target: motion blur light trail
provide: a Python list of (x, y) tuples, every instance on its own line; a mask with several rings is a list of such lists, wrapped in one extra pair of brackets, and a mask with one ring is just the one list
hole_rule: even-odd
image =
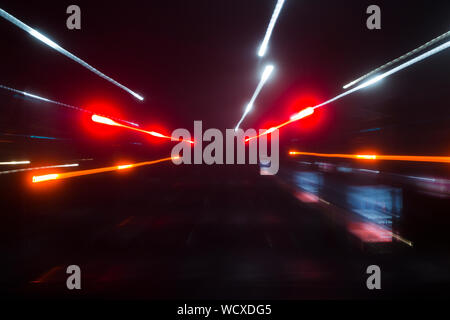
[(101, 173), (127, 169), (137, 167), (143, 166), (150, 165), (171, 160), (174, 160), (180, 158), (177, 156), (175, 157), (164, 158), (157, 160), (124, 165), (113, 166), (101, 168), (84, 170), (68, 172), (64, 173), (56, 173), (37, 176), (33, 176), (32, 181), (34, 183), (38, 183), (47, 181), (65, 179), (75, 177), (88, 175)]
[(266, 135), (290, 123), (301, 119), (313, 114), (314, 113), (314, 109), (310, 107), (307, 108), (292, 116), (291, 116), (290, 120), (287, 121), (277, 126), (271, 128), (256, 136), (245, 139), (246, 142), (252, 140), (261, 136)]
[(0, 171), (0, 174), (8, 174), (22, 172), (47, 169), (55, 168), (72, 167), (79, 166), (78, 162), (73, 164), (54, 165), (48, 166), (35, 167), (29, 168), (19, 169), (4, 171)]
[(352, 154), (335, 154), (319, 153), (315, 153), (295, 151), (290, 151), (288, 155), (303, 155), (321, 157), (344, 158), (352, 159), (369, 160), (383, 160), (404, 161), (421, 162), (444, 163), (450, 163), (450, 156), (418, 156), (396, 155), (374, 155)]
[[(114, 126), (118, 126), (141, 132), (157, 137), (162, 138), (169, 139), (172, 141), (181, 141), (169, 136), (164, 135), (154, 131), (149, 131), (138, 129), (139, 124), (125, 120), (115, 117), (101, 115), (85, 109), (71, 105), (49, 99), (32, 94), (9, 87), (0, 84), (0, 88), (32, 98), (61, 106), (73, 109), (74, 110), (92, 114), (92, 120), (95, 122), (101, 123)], [(135, 127), (132, 127), (116, 122), (118, 121), (130, 124)], [(181, 140), (193, 144), (194, 142), (190, 140)]]
[(180, 139), (172, 138), (174, 137), (164, 135), (154, 131), (148, 131), (141, 129), (133, 127), (132, 127), (118, 123), (106, 117), (100, 116), (95, 114), (91, 117), (92, 121), (99, 123), (108, 125), (121, 127), (129, 129), (135, 131), (151, 135), (156, 137), (168, 139), (172, 141), (181, 141), (188, 142), (192, 144), (194, 143), (194, 142), (190, 140)]
[(44, 140), (49, 140), (53, 141), (58, 140), (64, 141), (62, 140), (71, 140), (67, 138), (65, 138), (53, 137), (36, 135), (22, 134), (4, 133), (0, 133), (0, 136), (16, 137), (25, 138), (35, 139)]
[(236, 131), (238, 130), (240, 125), (246, 116), (252, 109), (255, 101), (262, 89), (264, 85), (269, 78), (275, 66), (271, 65), (267, 65), (264, 70), (260, 81), (255, 91), (242, 116), (235, 128), (235, 132)]
[[(334, 97), (324, 102), (310, 108), (315, 109), (325, 106), (330, 103), (338, 100), (361, 89), (365, 88), (374, 84), (385, 78), (394, 74), (408, 67), (429, 57), (446, 49), (450, 47), (450, 41), (448, 41), (400, 65), (382, 74), (376, 76), (369, 79), (357, 86)], [(292, 116), (290, 121), (287, 121), (275, 127), (273, 127), (278, 129), (298, 120), (302, 119), (302, 117), (298, 117)], [(247, 141), (256, 138), (256, 137), (270, 133), (269, 130), (273, 131), (272, 128), (259, 135), (246, 140)]]
[(0, 16), (12, 23), (23, 30), (27, 32), (34, 37), (65, 56), (78, 63), (87, 69), (118, 87), (134, 96), (136, 98), (142, 101), (144, 98), (140, 95), (101, 72), (84, 61), (63, 48), (53, 41), (47, 37), (36, 30), (30, 27), (18, 19), (13, 16), (2, 9), (0, 9)]
[[(78, 107), (64, 103), (45, 98), (34, 94), (32, 94), (12, 88), (7, 86), (1, 85), (0, 84), (0, 88), (3, 89), (35, 99), (54, 104), (65, 107), (70, 108), (74, 110), (92, 114), (94, 114), (94, 112)], [(109, 116), (109, 118), (119, 121), (123, 122), (128, 123), (134, 126), (139, 126), (138, 124), (128, 121), (114, 117)]]
[(307, 108), (292, 116), (291, 116), (290, 120), (295, 121), (306, 117), (313, 114), (314, 113), (314, 109), (310, 107)]
[(30, 161), (11, 161), (7, 162), (0, 162), (0, 165), (15, 165), (30, 164)]
[(418, 53), (447, 37), (450, 36), (450, 31), (447, 31), (447, 32), (429, 41), (423, 45), (397, 58), (377, 68), (355, 80), (343, 86), (343, 89), (346, 89), (367, 78), (394, 64), (399, 62), (413, 55)]
[(258, 54), (259, 57), (263, 57), (265, 54), (267, 50), (270, 38), (282, 8), (285, 1), (286, 0), (278, 0), (275, 8), (268, 26), (265, 36), (261, 45), (259, 49)]

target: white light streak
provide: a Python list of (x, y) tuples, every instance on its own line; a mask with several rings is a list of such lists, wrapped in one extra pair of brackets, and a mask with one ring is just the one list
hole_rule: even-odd
[(30, 161), (10, 161), (8, 162), (0, 162), (0, 165), (17, 165), (26, 164), (30, 164)]
[(157, 137), (165, 137), (165, 136), (159, 133), (152, 131), (150, 131), (149, 134)]
[(310, 107), (307, 108), (290, 117), (290, 120), (294, 121), (297, 120), (301, 119), (313, 114), (314, 113), (314, 109)]
[(22, 172), (29, 171), (47, 169), (54, 168), (73, 167), (79, 166), (78, 162), (73, 164), (54, 165), (48, 166), (36, 167), (32, 168), (28, 168), (12, 170), (4, 171), (0, 171), (0, 174), (6, 174)]
[(398, 66), (379, 75), (374, 77), (351, 89), (340, 94), (335, 97), (328, 100), (320, 104), (313, 107), (315, 109), (323, 106), (340, 99), (341, 98), (362, 89), (374, 84), (385, 78), (394, 74), (408, 67), (429, 57), (446, 49), (450, 47), (450, 40), (414, 58), (409, 60)]
[(369, 86), (376, 83), (377, 82), (381, 80), (387, 76), (383, 74), (382, 75), (376, 76), (366, 81), (361, 85), (360, 86), (361, 89)]
[(235, 131), (237, 131), (238, 130), (240, 125), (244, 119), (247, 114), (251, 111), (254, 105), (254, 103), (260, 92), (272, 73), (274, 69), (274, 65), (267, 65), (264, 70), (260, 81), (249, 103), (248, 103), (244, 112), (236, 127), (235, 126)]
[(108, 118), (104, 117), (95, 114), (91, 116), (92, 121), (105, 124), (114, 126), (118, 126), (119, 124), (112, 120)]
[(378, 174), (381, 172), (377, 170), (363, 169), (358, 169), (358, 171), (363, 172), (369, 173)]
[(249, 103), (246, 108), (245, 110), (245, 114), (246, 113), (250, 112), (253, 107), (253, 105)]
[(36, 99), (48, 102), (50, 102), (50, 100), (46, 98), (41, 97), (36, 95), (25, 92), (23, 92), (23, 95)]
[(450, 31), (447, 31), (447, 32), (429, 41), (423, 45), (387, 63), (366, 74), (351, 82), (343, 86), (343, 89), (346, 89), (367, 78), (375, 74), (376, 73), (378, 73), (383, 69), (401, 61), (407, 58), (412, 55), (416, 54), (425, 49), (445, 38), (449, 36), (450, 36)]
[[(64, 103), (45, 98), (37, 95), (22, 91), (6, 86), (0, 84), (0, 88), (3, 89), (35, 99), (58, 105), (64, 107), (72, 109), (78, 111), (85, 112), (90, 114), (94, 114), (94, 112), (78, 107)], [(110, 116), (104, 116), (109, 118), (127, 123), (137, 127), (139, 127), (139, 124), (114, 117)]]
[(33, 29), (32, 29), (28, 31), (30, 34), (39, 40), (43, 42), (54, 49), (59, 50), (61, 47), (51, 40), (42, 34), (37, 31)]
[(268, 65), (264, 70), (261, 80), (263, 84), (267, 81), (271, 74), (274, 68), (274, 66), (272, 65)]
[(270, 38), (281, 10), (285, 1), (286, 0), (278, 0), (275, 8), (268, 26), (265, 36), (261, 45), (259, 49), (258, 54), (259, 57), (263, 57), (265, 54), (267, 50)]
[(0, 16), (12, 23), (23, 30), (27, 32), (34, 37), (65, 56), (76, 62), (97, 75), (132, 95), (141, 101), (145, 99), (140, 95), (106, 75), (95, 68), (83, 60), (79, 58), (60, 46), (56, 43), (38, 31), (32, 28), (13, 16), (2, 9), (0, 9)]

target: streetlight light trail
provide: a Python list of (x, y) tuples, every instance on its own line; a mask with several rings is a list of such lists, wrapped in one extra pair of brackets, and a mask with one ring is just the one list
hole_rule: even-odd
[(106, 80), (125, 91), (132, 95), (141, 101), (145, 99), (140, 95), (113, 79), (98, 70), (83, 60), (79, 58), (60, 46), (56, 43), (41, 33), (34, 29), (29, 26), (7, 12), (0, 8), (0, 16), (12, 23), (23, 30), (27, 32), (34, 37), (60, 53), (81, 65), (95, 74)]
[(386, 68), (407, 58), (413, 55), (418, 53), (447, 37), (450, 36), (450, 31), (447, 31), (447, 32), (429, 41), (423, 45), (397, 58), (379, 67), (351, 82), (343, 86), (343, 89), (346, 89), (367, 78)]
[(261, 45), (258, 51), (258, 56), (262, 58), (265, 54), (267, 50), (270, 38), (282, 8), (285, 1), (286, 0), (278, 0), (275, 8), (268, 26), (265, 36)]
[(245, 110), (241, 118), (235, 128), (235, 132), (236, 131), (238, 130), (240, 125), (245, 118), (246, 116), (252, 109), (255, 101), (262, 89), (264, 85), (269, 78), (272, 72), (273, 72), (274, 66), (272, 65), (267, 65), (265, 68), (260, 81), (255, 91), (254, 92), (250, 101), (247, 105)]
[[(324, 102), (310, 108), (315, 109), (325, 106), (330, 103), (338, 100), (348, 95), (367, 87), (372, 85), (412, 65), (425, 59), (446, 49), (450, 47), (450, 41), (448, 41), (404, 63), (394, 68), (379, 75), (373, 77), (369, 79), (357, 86), (334, 97)], [(296, 118), (295, 119), (295, 115), (291, 117), (291, 120), (285, 122), (273, 128), (278, 129), (298, 120), (302, 119), (304, 117)], [(247, 139), (245, 140), (248, 141), (263, 135), (265, 135), (273, 131), (268, 131), (272, 129), (267, 130), (261, 134)]]
[[(61, 102), (53, 100), (33, 94), (23, 91), (9, 87), (4, 85), (0, 85), (0, 88), (8, 91), (23, 95), (24, 96), (34, 99), (57, 105), (68, 108), (78, 111), (87, 113), (92, 114), (94, 114), (94, 112), (84, 109), (83, 108), (71, 105)], [(107, 116), (112, 119), (130, 124), (134, 126), (140, 126), (136, 123), (132, 122), (121, 119), (115, 117)]]

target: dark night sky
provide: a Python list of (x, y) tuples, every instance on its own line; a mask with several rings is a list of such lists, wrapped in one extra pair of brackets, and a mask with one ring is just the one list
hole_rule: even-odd
[[(121, 112), (124, 118), (147, 125), (166, 128), (169, 132), (178, 127), (192, 129), (194, 120), (203, 120), (205, 127), (234, 128), (257, 83), (264, 64), (272, 61), (277, 71), (262, 92), (243, 126), (256, 128), (281, 122), (307, 105), (296, 105), (313, 100), (321, 102), (342, 92), (342, 85), (449, 30), (450, 3), (446, 1), (357, 1), (287, 0), (272, 37), (268, 55), (261, 61), (255, 54), (263, 37), (275, 4), (273, 0), (185, 0), (181, 1), (128, 1), (115, 4), (111, 1), (76, 1), (82, 11), (82, 31), (68, 31), (65, 26), (65, 8), (73, 2), (49, 2), (2, 1), (2, 8), (50, 37), (62, 46), (113, 78), (146, 97), (143, 103), (37, 41), (9, 22), (0, 19), (2, 42), (1, 84), (6, 85), (78, 106), (91, 106), (100, 100)], [(450, 81), (448, 75), (450, 54), (447, 50), (385, 80), (381, 83), (331, 105), (319, 113), (303, 129), (298, 123), (281, 132), (281, 140), (288, 144), (294, 138), (299, 139), (302, 147), (322, 152), (351, 151), (362, 146), (391, 153), (448, 154)], [(42, 134), (55, 133), (65, 136), (79, 136), (81, 130), (73, 112), (40, 103), (32, 103), (12, 98), (9, 93), (1, 92), (3, 110), (1, 125), (11, 131)], [(365, 26), (367, 6), (374, 3), (382, 8), (382, 30), (370, 31)], [(382, 131), (362, 135), (359, 130), (381, 126)]]

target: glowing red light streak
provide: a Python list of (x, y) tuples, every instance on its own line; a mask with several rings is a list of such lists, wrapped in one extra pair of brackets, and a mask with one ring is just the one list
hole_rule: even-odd
[(153, 131), (149, 131), (126, 125), (117, 122), (106, 117), (100, 116), (95, 114), (91, 117), (92, 121), (103, 124), (108, 125), (121, 127), (129, 129), (135, 131), (151, 135), (155, 137), (168, 139), (172, 141), (181, 141), (188, 142), (192, 144), (194, 143), (193, 141), (189, 140), (181, 139), (177, 139), (173, 137), (164, 135), (160, 133)]
[[(402, 70), (433, 55), (442, 51), (450, 47), (450, 40), (434, 48), (411, 59), (383, 73), (373, 77), (365, 81), (357, 86), (342, 93), (311, 108), (315, 109), (322, 107), (353, 93), (372, 85)], [(292, 122), (291, 120), (290, 122), (286, 122), (280, 125), (275, 128), (280, 128)], [(294, 121), (300, 120), (300, 118), (296, 119)], [(248, 139), (250, 140), (254, 138)]]
[(247, 142), (254, 139), (264, 135), (266, 135), (273, 132), (274, 131), (291, 123), (297, 121), (306, 117), (313, 114), (314, 113), (314, 109), (310, 107), (307, 108), (292, 116), (291, 116), (290, 120), (287, 121), (281, 124), (271, 128), (267, 130), (260, 134), (253, 137), (250, 137), (244, 140)]

